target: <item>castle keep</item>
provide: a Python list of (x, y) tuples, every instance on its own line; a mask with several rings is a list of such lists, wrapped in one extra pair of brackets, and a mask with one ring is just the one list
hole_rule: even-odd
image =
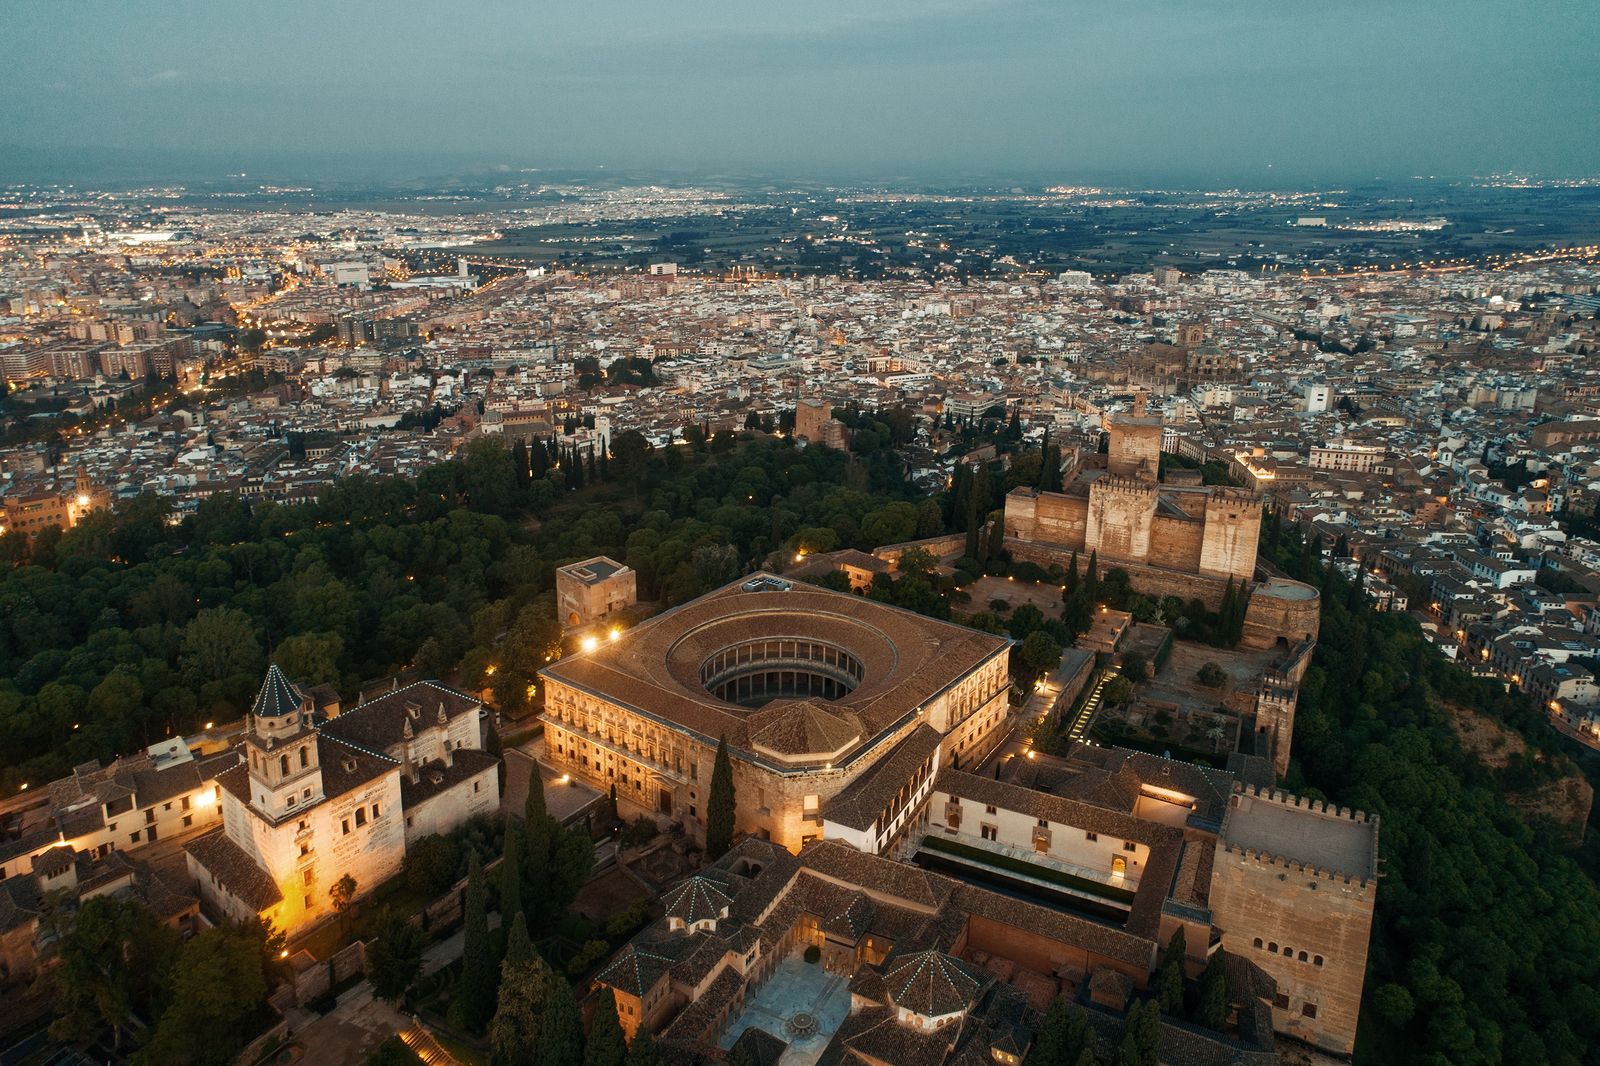
[(1277, 578), (1257, 582), (1257, 548), (1262, 517), (1262, 498), (1247, 490), (1221, 486), (1195, 487), (1168, 485), (1159, 480), (1161, 420), (1145, 415), (1142, 398), (1132, 414), (1111, 416), (1106, 424), (1110, 439), (1105, 456), (1086, 456), (1075, 480), (1061, 493), (1017, 487), (1007, 495), (1004, 516), (1006, 546), (1014, 558), (1045, 564), (1067, 564), (1074, 552), (1083, 557), (1096, 552), (1102, 565), (1120, 567), (1129, 574), (1131, 586), (1149, 595), (1199, 599), (1215, 610), (1229, 581), (1251, 588), (1242, 641), (1249, 647), (1269, 647), (1281, 639), (1290, 645), (1317, 637), (1320, 603), (1314, 588)]

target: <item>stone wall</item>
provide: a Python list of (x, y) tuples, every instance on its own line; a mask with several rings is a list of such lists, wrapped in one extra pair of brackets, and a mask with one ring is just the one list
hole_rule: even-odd
[[(1375, 879), (1349, 877), (1279, 857), (1228, 846), (1220, 839), (1217, 844), (1210, 893), (1212, 918), (1222, 930), (1225, 948), (1255, 963), (1276, 979), (1279, 997), (1273, 1008), (1274, 1029), (1335, 1053), (1348, 1056), (1353, 1050), (1371, 928), (1376, 887)], [(1364, 820), (1366, 816), (1346, 811), (1343, 816)], [(1315, 1016), (1306, 1014), (1308, 1003)]]
[(904, 551), (914, 548), (920, 548), (927, 551), (938, 560), (958, 558), (965, 552), (966, 539), (964, 534), (957, 533), (881, 546), (874, 549), (871, 554), (896, 566)]
[(1198, 569), (1201, 574), (1246, 581), (1254, 578), (1262, 514), (1262, 502), (1256, 494), (1230, 489), (1214, 489), (1206, 502), (1203, 544)]
[(1151, 565), (1188, 572), (1199, 571), (1202, 548), (1206, 527), (1202, 521), (1158, 514), (1153, 518), (1148, 560)]
[(1106, 475), (1091, 483), (1086, 532), (1086, 544), (1097, 550), (1103, 566), (1109, 562), (1147, 562), (1150, 555), (1152, 530), (1157, 498), (1156, 483)]

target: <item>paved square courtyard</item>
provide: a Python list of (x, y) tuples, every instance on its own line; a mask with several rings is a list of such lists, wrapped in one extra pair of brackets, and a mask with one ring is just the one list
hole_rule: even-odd
[(779, 1066), (808, 1066), (815, 1063), (849, 1013), (850, 996), (847, 978), (827, 971), (821, 964), (808, 964), (798, 952), (786, 958), (723, 1035), (720, 1046), (727, 1050), (748, 1027), (760, 1028), (790, 1044), (779, 1061)]

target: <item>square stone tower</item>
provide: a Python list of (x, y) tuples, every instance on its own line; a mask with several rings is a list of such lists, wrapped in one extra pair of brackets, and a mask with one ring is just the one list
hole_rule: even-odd
[(1274, 1029), (1333, 1053), (1348, 1056), (1353, 1051), (1377, 886), (1379, 818), (1284, 793), (1236, 786), (1216, 844), (1209, 900), (1214, 923), (1222, 930), (1225, 949), (1253, 961), (1274, 978), (1278, 989), (1273, 1009)]

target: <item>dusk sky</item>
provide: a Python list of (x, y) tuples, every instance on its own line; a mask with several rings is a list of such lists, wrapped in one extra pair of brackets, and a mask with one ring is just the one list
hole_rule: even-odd
[(241, 167), (275, 156), (455, 158), (481, 165), (761, 170), (775, 174), (941, 177), (981, 174), (1048, 180), (1215, 178), (1252, 184), (1517, 171), (1562, 176), (1600, 173), (1600, 4), (1592, 0), (1124, 0), (808, 0), (798, 3), (609, 0), (601, 3), (421, 3), (49, 1), (6, 4), (6, 60), (0, 67), (0, 144), (22, 149), (111, 148), (238, 159)]

